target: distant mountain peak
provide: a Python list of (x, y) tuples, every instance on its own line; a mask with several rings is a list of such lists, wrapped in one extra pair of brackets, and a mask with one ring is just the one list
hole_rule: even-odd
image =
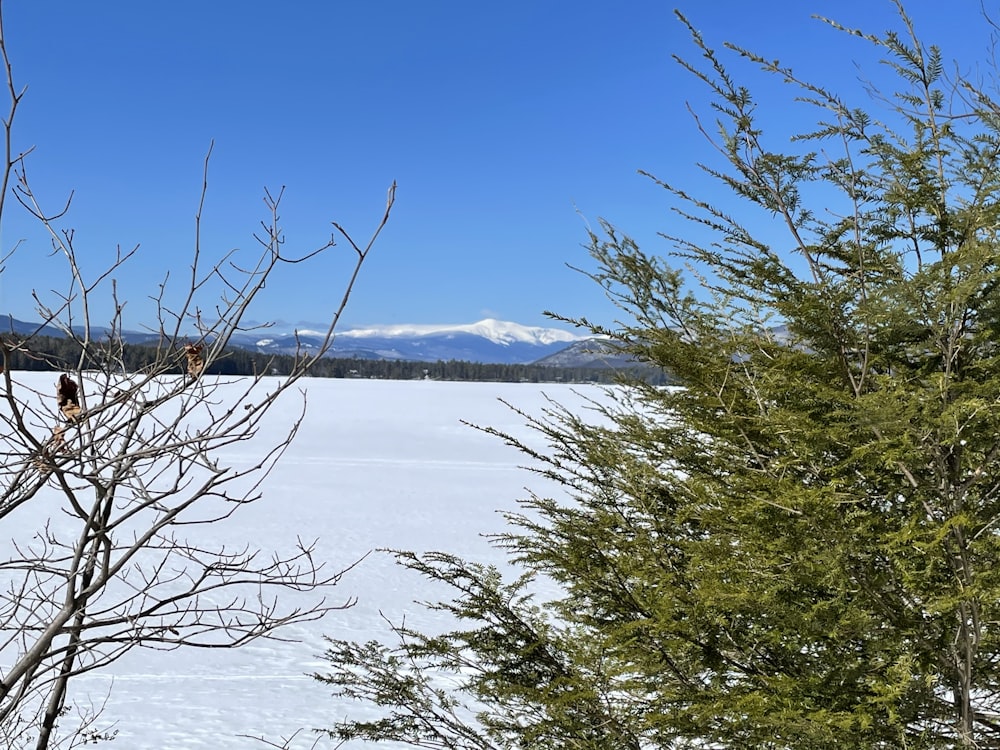
[[(372, 326), (337, 332), (327, 356), (420, 361), (461, 361), (504, 364), (529, 364), (594, 337), (559, 329), (525, 325), (488, 318), (471, 324), (405, 324)], [(252, 323), (229, 339), (230, 346), (266, 353), (293, 354), (316, 349), (324, 344), (328, 328), (304, 322), (290, 326), (280, 321), (272, 323)], [(29, 334), (38, 334), (58, 337), (65, 334), (56, 328), (20, 321), (9, 316), (0, 316), (0, 329)], [(125, 330), (116, 332), (128, 344), (145, 344), (156, 341), (157, 333)]]
[(407, 339), (411, 338), (434, 337), (463, 334), (477, 336), (500, 345), (519, 343), (538, 345), (548, 345), (556, 343), (571, 343), (588, 337), (559, 329), (530, 326), (488, 318), (471, 324), (408, 324), (382, 325), (351, 329), (338, 332), (338, 337), (355, 338)]

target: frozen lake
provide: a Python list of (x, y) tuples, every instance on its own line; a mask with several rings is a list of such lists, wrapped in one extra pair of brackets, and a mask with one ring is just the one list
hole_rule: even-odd
[[(304, 382), (309, 408), (298, 437), (263, 486), (264, 498), (212, 529), (226, 540), (250, 542), (265, 549), (290, 547), (298, 537), (317, 540), (318, 553), (331, 569), (342, 569), (378, 547), (451, 551), (482, 562), (503, 559), (479, 535), (503, 528), (497, 510), (514, 508), (527, 487), (544, 492), (543, 480), (520, 467), (525, 457), (499, 440), (462, 424), (462, 420), (503, 430), (537, 444), (521, 418), (498, 400), (502, 399), (531, 414), (539, 414), (549, 397), (571, 408), (582, 404), (581, 394), (597, 396), (594, 386), (310, 379)], [(107, 702), (99, 724), (116, 726), (120, 736), (111, 746), (131, 750), (263, 748), (242, 735), (264, 736), (277, 743), (300, 728), (328, 726), (345, 712), (308, 673), (322, 670), (323, 635), (364, 640), (381, 633), (380, 611), (396, 620), (405, 613), (409, 624), (434, 627), (412, 600), (433, 595), (415, 588), (419, 579), (404, 577), (385, 555), (373, 554), (346, 575), (332, 595), (337, 601), (357, 597), (358, 605), (283, 633), (297, 642), (259, 641), (239, 650), (135, 651), (105, 671), (77, 678), (69, 698), (83, 704)], [(266, 434), (262, 440), (217, 454), (222, 465), (249, 464), (273, 442)], [(293, 393), (273, 410), (275, 429), (292, 422), (302, 405)], [(44, 392), (51, 390), (52, 373), (30, 375)], [(290, 746), (312, 748), (316, 736), (305, 731)], [(7, 527), (0, 532), (0, 545), (13, 533)], [(334, 743), (322, 741), (316, 747), (334, 747)]]

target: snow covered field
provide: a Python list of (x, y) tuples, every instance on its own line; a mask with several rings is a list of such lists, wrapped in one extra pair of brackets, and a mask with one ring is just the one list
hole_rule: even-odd
[[(264, 548), (289, 548), (297, 537), (318, 540), (319, 553), (331, 568), (342, 569), (376, 548), (441, 549), (482, 561), (502, 560), (479, 535), (502, 528), (497, 509), (513, 509), (527, 486), (545, 492), (541, 479), (519, 468), (525, 457), (497, 439), (463, 425), (460, 420), (495, 427), (537, 443), (519, 416), (498, 401), (500, 397), (531, 414), (540, 414), (548, 396), (567, 406), (581, 405), (581, 394), (595, 397), (599, 390), (585, 386), (407, 381), (324, 380), (305, 380), (309, 410), (299, 435), (264, 485), (264, 499), (216, 527), (225, 540), (243, 540)], [(131, 750), (264, 748), (262, 744), (238, 735), (262, 736), (279, 743), (298, 729), (328, 726), (345, 712), (308, 673), (322, 668), (323, 635), (364, 640), (381, 632), (380, 611), (395, 619), (407, 613), (407, 624), (433, 626), (411, 601), (433, 595), (415, 588), (420, 579), (404, 577), (385, 555), (373, 554), (347, 574), (333, 594), (334, 598), (358, 597), (358, 605), (286, 632), (292, 643), (260, 641), (235, 651), (134, 652), (104, 672), (77, 678), (71, 698), (81, 703), (107, 701), (100, 724), (116, 726), (120, 736), (108, 747)], [(249, 464), (274, 441), (265, 439), (219, 454), (220, 464)], [(302, 403), (293, 397), (280, 402), (274, 411), (275, 425), (288, 424), (297, 416)], [(317, 736), (307, 731), (295, 738), (292, 748), (311, 748)], [(37, 386), (48, 393), (52, 375), (42, 374)], [(334, 747), (334, 743), (322, 741), (316, 747)]]

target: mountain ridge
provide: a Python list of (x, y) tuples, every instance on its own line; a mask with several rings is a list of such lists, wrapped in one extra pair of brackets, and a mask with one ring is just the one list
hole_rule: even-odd
[[(328, 356), (338, 356), (432, 362), (454, 360), (499, 364), (530, 364), (553, 354), (574, 343), (591, 337), (555, 328), (530, 326), (487, 318), (470, 324), (400, 324), (372, 325), (336, 331)], [(283, 331), (279, 326), (267, 326), (259, 331), (237, 334), (233, 340), (234, 345), (266, 352), (291, 353), (299, 349), (315, 348), (321, 345), (326, 333), (306, 324), (291, 331)]]
[[(337, 330), (327, 356), (425, 362), (448, 361), (466, 361), (487, 364), (533, 364), (594, 338), (562, 329), (531, 326), (489, 318), (468, 324), (385, 324)], [(279, 321), (274, 323), (251, 323), (248, 329), (234, 334), (230, 342), (233, 347), (267, 354), (288, 354), (318, 349), (326, 337), (326, 327), (307, 323), (292, 325)], [(9, 315), (0, 315), (0, 329), (26, 335), (33, 333), (56, 337), (65, 335), (57, 328), (18, 320)], [(155, 341), (156, 334), (146, 331), (125, 330), (120, 334), (125, 343), (141, 345)], [(572, 366), (573, 356), (559, 359), (559, 366)], [(110, 329), (94, 327), (91, 334), (106, 335)]]

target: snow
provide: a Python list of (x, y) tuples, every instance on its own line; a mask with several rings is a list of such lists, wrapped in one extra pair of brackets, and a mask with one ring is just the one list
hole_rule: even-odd
[[(545, 493), (543, 480), (520, 467), (525, 457), (499, 440), (462, 424), (462, 420), (507, 431), (540, 448), (539, 440), (499, 398), (533, 415), (541, 412), (549, 397), (574, 408), (600, 392), (595, 388), (558, 385), (311, 379), (303, 381), (308, 401), (307, 415), (296, 440), (263, 485), (264, 498), (212, 529), (221, 539), (248, 542), (265, 548), (289, 548), (298, 537), (318, 542), (318, 553), (333, 569), (343, 569), (379, 547), (450, 551), (483, 562), (502, 562), (502, 556), (479, 535), (501, 529), (500, 509), (513, 509), (527, 487)], [(323, 635), (366, 640), (384, 633), (380, 612), (418, 627), (434, 627), (433, 617), (411, 603), (431, 596), (392, 564), (387, 554), (375, 552), (347, 574), (332, 594), (338, 601), (358, 596), (358, 605), (283, 633), (297, 642), (258, 641), (239, 650), (158, 652), (138, 649), (103, 672), (76, 677), (71, 699), (84, 706), (105, 703), (98, 725), (116, 727), (120, 736), (108, 747), (135, 750), (231, 749), (266, 747), (242, 735), (262, 736), (278, 744), (304, 727), (288, 747), (311, 748), (317, 737), (309, 729), (328, 726), (359, 706), (336, 705), (325, 687), (307, 675), (322, 668)], [(221, 465), (248, 465), (272, 445), (266, 438), (217, 453)], [(300, 413), (301, 402), (293, 396), (280, 401), (269, 416), (276, 430), (291, 423)], [(43, 392), (50, 391), (52, 374), (17, 374)], [(8, 527), (0, 532), (0, 546), (12, 535)], [(334, 747), (323, 739), (316, 747)]]
[(515, 323), (490, 319), (485, 319), (473, 324), (432, 325), (410, 324), (376, 326), (346, 330), (338, 333), (338, 337), (351, 338), (388, 337), (415, 337), (464, 333), (480, 336), (498, 344), (507, 344), (518, 342), (546, 345), (558, 342), (571, 342), (588, 337), (558, 329), (526, 326)]

